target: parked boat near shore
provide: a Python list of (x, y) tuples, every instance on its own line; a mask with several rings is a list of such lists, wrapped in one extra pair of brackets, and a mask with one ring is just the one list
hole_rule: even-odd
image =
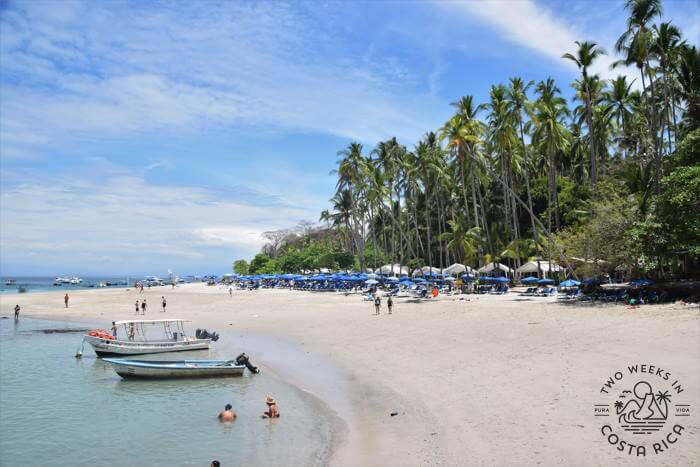
[(124, 378), (186, 378), (219, 377), (242, 376), (246, 365), (238, 365), (232, 360), (193, 360), (171, 361), (154, 361), (107, 358), (103, 361), (110, 363), (117, 374)]
[[(202, 338), (187, 335), (183, 324), (189, 320), (177, 319), (158, 319), (156, 320), (132, 320), (118, 321), (114, 323), (115, 328), (123, 327), (126, 340), (121, 339), (105, 330), (91, 330), (83, 337), (83, 344), (86, 342), (91, 345), (98, 357), (117, 355), (135, 355), (193, 350), (204, 350), (209, 348), (212, 339), (208, 337)], [(162, 326), (165, 338), (158, 340), (152, 340), (146, 336), (146, 326)], [(82, 356), (82, 349), (78, 351), (77, 356)]]

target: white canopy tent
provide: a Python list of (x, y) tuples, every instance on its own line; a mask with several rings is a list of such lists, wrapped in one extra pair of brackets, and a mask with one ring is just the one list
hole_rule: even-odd
[(458, 263), (454, 263), (443, 270), (444, 273), (453, 275), (462, 273), (475, 274), (476, 272), (475, 268)]
[(549, 273), (563, 271), (564, 269), (563, 267), (554, 262), (544, 261), (530, 261), (520, 266), (516, 271), (516, 275), (519, 276), (526, 274), (537, 274), (540, 272), (546, 277)]
[(441, 272), (439, 268), (434, 267), (424, 266), (424, 267), (417, 269), (415, 269), (412, 273), (413, 276), (421, 275), (430, 272), (434, 274), (440, 274)]
[(387, 274), (391, 274), (408, 275), (409, 271), (408, 266), (402, 266), (398, 264), (386, 264), (377, 269), (377, 273)]
[(514, 271), (506, 265), (499, 263), (492, 262), (478, 269), (477, 271), (482, 274), (486, 274), (494, 271), (495, 270), (500, 270), (509, 274), (510, 274)]

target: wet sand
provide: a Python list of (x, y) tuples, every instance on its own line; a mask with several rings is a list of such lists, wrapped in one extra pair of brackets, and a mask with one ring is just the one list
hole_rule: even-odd
[[(116, 289), (71, 292), (70, 308), (63, 308), (63, 291), (0, 296), (0, 313), (9, 317), (16, 302), (22, 306), (22, 315), (102, 322), (105, 329), (112, 320), (134, 318), (134, 300), (146, 297), (149, 304), (146, 318), (160, 319), (160, 296), (168, 297), (167, 317), (192, 319), (192, 326), (229, 333), (258, 361), (283, 378), (324, 400), (345, 423), (341, 441), (332, 458), (333, 465), (401, 466), (414, 465), (634, 465), (643, 462), (649, 465), (696, 465), (700, 455), (700, 310), (697, 306), (657, 305), (631, 310), (621, 305), (570, 305), (551, 298), (527, 298), (511, 294), (503, 296), (441, 296), (437, 300), (419, 301), (396, 298), (394, 315), (373, 316), (373, 306), (360, 296), (280, 290), (235, 291), (231, 298), (225, 288), (191, 284), (175, 288), (161, 287), (143, 291)], [(599, 420), (593, 416), (593, 405), (601, 401), (600, 387), (612, 374), (633, 364), (661, 365), (683, 384), (682, 398), (692, 409), (677, 442), (662, 453), (641, 458), (616, 450), (601, 433)]]

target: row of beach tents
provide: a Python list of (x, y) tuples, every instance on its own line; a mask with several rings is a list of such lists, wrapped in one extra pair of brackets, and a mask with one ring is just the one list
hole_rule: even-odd
[[(514, 270), (506, 265), (498, 262), (491, 262), (478, 269), (459, 263), (455, 263), (441, 270), (440, 268), (426, 266), (419, 268), (413, 270), (410, 275), (415, 276), (425, 275), (426, 273), (456, 275), (465, 273), (468, 274), (501, 274), (516, 278), (526, 275), (536, 274), (541, 275), (545, 278), (553, 273), (560, 273), (566, 269), (554, 262), (546, 261), (530, 261)], [(369, 272), (379, 274), (398, 275), (409, 276), (409, 267), (396, 264), (387, 264)]]

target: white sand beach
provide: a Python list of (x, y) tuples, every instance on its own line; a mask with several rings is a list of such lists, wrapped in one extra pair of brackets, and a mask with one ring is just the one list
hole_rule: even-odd
[[(454, 295), (421, 302), (397, 298), (393, 315), (373, 315), (373, 307), (360, 296), (280, 290), (235, 291), (230, 298), (226, 288), (189, 284), (175, 288), (157, 287), (140, 294), (135, 289), (72, 291), (69, 309), (63, 308), (63, 291), (0, 296), (2, 316), (10, 316), (16, 303), (22, 307), (21, 315), (103, 323), (105, 329), (112, 320), (133, 318), (134, 300), (147, 297), (150, 306), (145, 318), (159, 318), (160, 296), (168, 297), (167, 317), (192, 319), (192, 326), (213, 329), (245, 345), (254, 362), (309, 391), (331, 406), (346, 423), (343, 439), (332, 460), (334, 465), (391, 466), (424, 465), (674, 465), (698, 465), (700, 454), (700, 310), (697, 305), (649, 305), (633, 310), (621, 305), (562, 304), (555, 299), (521, 297), (513, 293), (503, 296)], [(671, 402), (684, 402), (692, 407), (676, 443), (657, 455), (648, 451), (644, 460), (608, 444), (592, 409), (601, 399), (600, 388), (614, 373), (636, 363), (662, 367), (681, 383), (684, 391)]]

